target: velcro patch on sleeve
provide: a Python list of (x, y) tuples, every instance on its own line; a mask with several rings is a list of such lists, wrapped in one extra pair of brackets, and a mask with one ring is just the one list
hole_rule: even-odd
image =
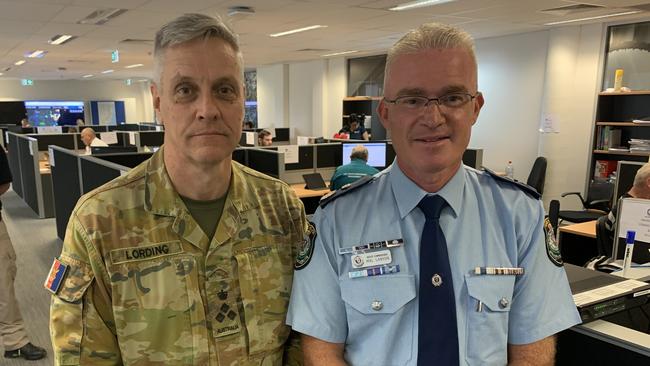
[(53, 294), (57, 293), (60, 287), (63, 282), (63, 279), (68, 269), (68, 266), (60, 261), (59, 259), (55, 258), (51, 268), (44, 284), (44, 287)]

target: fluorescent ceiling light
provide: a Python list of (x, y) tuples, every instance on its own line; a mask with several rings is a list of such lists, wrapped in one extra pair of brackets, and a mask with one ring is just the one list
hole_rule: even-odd
[(48, 51), (41, 50), (37, 50), (35, 51), (31, 51), (26, 53), (25, 56), (29, 58), (42, 58), (47, 52)]
[(328, 27), (325, 25), (313, 25), (307, 27), (295, 29), (283, 32), (277, 33), (269, 34), (269, 36), (274, 37), (279, 37), (297, 33), (311, 30), (316, 29)]
[(584, 18), (576, 19), (561, 21), (547, 23), (543, 24), (549, 26), (551, 25), (555, 25), (562, 24), (592, 20), (618, 16), (629, 15), (639, 13), (642, 11), (638, 10), (636, 11), (631, 11), (611, 14), (598, 16), (588, 17)]
[(431, 6), (451, 2), (456, 0), (420, 0), (418, 1), (414, 1), (403, 3), (388, 9), (392, 11), (400, 11), (413, 9), (418, 8)]
[(0, 76), (4, 75), (1, 71), (0, 73)]
[(147, 82), (150, 80), (146, 79), (140, 79), (136, 81), (140, 82)]
[(130, 65), (124, 67), (128, 69), (144, 66), (143, 65), (143, 64), (134, 64)]
[(354, 53), (359, 52), (358, 50), (353, 50), (349, 51), (345, 51), (332, 53), (321, 55), (321, 57), (326, 57), (342, 55)]
[(95, 76), (92, 74), (87, 74), (82, 77), (84, 78), (89, 78)]
[(106, 74), (114, 72), (114, 70), (112, 69), (107, 69), (109, 70), (105, 70), (100, 73), (105, 74)]
[(49, 44), (56, 45), (60, 45), (69, 41), (76, 37), (72, 35), (56, 35), (48, 41)]
[(14, 64), (14, 65), (19, 66), (27, 62), (24, 60), (18, 60), (20, 61), (16, 61)]

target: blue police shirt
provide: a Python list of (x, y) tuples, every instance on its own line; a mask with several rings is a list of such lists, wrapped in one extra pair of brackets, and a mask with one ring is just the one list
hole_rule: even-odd
[[(304, 268), (295, 272), (287, 323), (296, 331), (333, 343), (345, 343), (345, 359), (352, 365), (417, 365), (418, 311), (437, 311), (433, 309), (418, 309), (419, 253), (420, 239), (425, 219), (416, 205), (427, 193), (405, 176), (395, 161), (390, 167), (374, 177), (373, 181), (335, 200), (315, 213), (313, 221), (317, 231), (311, 260)], [(440, 224), (446, 238), (453, 276), (461, 364), (507, 364), (507, 344), (528, 344), (542, 339), (581, 322), (572, 297), (564, 269), (553, 264), (547, 255), (543, 229), (544, 211), (540, 201), (532, 198), (510, 183), (498, 181), (484, 173), (462, 165), (451, 180), (438, 192), (448, 203), (440, 216)], [(339, 254), (339, 249), (392, 239), (404, 239), (401, 246), (389, 248), (392, 258), (391, 265), (399, 265), (400, 272), (370, 277), (350, 278), (349, 272), (359, 270), (352, 267), (352, 254)], [(524, 275), (474, 275), (474, 267), (522, 267)], [(479, 300), (483, 304), (477, 312)]]

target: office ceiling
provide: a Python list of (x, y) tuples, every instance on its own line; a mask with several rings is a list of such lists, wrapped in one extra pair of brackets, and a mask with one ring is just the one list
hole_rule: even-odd
[[(102, 79), (140, 79), (150, 77), (152, 68), (151, 53), (155, 31), (164, 23), (183, 13), (191, 12), (227, 14), (229, 8), (235, 6), (251, 6), (255, 14), (230, 16), (231, 23), (239, 34), (247, 68), (267, 64), (319, 59), (322, 55), (341, 51), (358, 50), (353, 57), (383, 52), (403, 34), (421, 23), (435, 21), (459, 25), (478, 38), (482, 38), (547, 29), (544, 23), (604, 15), (628, 11), (638, 7), (650, 11), (650, 0), (584, 0), (589, 4), (603, 6), (573, 11), (545, 12), (541, 10), (579, 4), (577, 1), (555, 0), (460, 0), (428, 7), (398, 12), (386, 9), (409, 0), (237, 0), (0, 0), (0, 72), (4, 72), (0, 78), (61, 79), (83, 79), (82, 75), (93, 74), (89, 80)], [(102, 25), (77, 23), (93, 12), (111, 7), (127, 10)], [(574, 23), (579, 24), (608, 21), (642, 21), (650, 19), (648, 11), (636, 14)], [(273, 39), (269, 34), (316, 24), (328, 27)], [(47, 44), (48, 39), (60, 34), (71, 34), (78, 38), (58, 46)], [(43, 58), (25, 58), (25, 53), (42, 49), (48, 52)], [(111, 63), (111, 50), (119, 49), (121, 60), (117, 63)], [(145, 66), (129, 69), (124, 66), (140, 63)], [(23, 59), (28, 62), (16, 67), (14, 62)], [(114, 73), (100, 74), (106, 69), (114, 69)]]

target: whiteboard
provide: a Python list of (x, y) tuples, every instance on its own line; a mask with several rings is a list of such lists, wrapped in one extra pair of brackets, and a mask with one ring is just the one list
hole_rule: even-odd
[(97, 102), (98, 114), (99, 119), (98, 124), (105, 125), (116, 125), (116, 119), (115, 102)]

